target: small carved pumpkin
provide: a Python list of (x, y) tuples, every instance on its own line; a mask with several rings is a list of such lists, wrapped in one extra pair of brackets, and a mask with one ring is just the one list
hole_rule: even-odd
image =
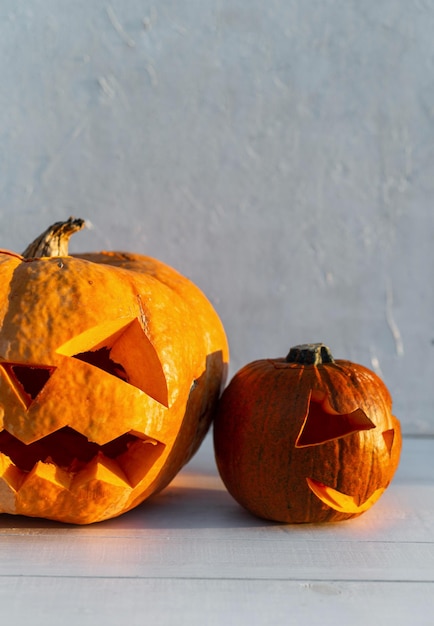
[(288, 523), (338, 521), (359, 515), (371, 507), (387, 487), (398, 465), (401, 446), (400, 422), (391, 414), (391, 400), (388, 390), (378, 376), (363, 366), (342, 360), (334, 360), (328, 348), (322, 344), (308, 344), (292, 348), (286, 358), (259, 360), (245, 366), (233, 378), (223, 394), (214, 424), (214, 441), (216, 460), (221, 477), (231, 495), (249, 511), (261, 517)]
[(68, 237), (85, 222), (72, 219), (49, 228), (22, 256), (1, 250), (0, 256), (0, 512), (42, 517), (79, 524), (104, 520), (127, 511), (167, 485), (198, 448), (209, 426), (227, 372), (228, 350), (224, 329), (214, 309), (198, 287), (173, 269), (152, 258), (130, 253), (110, 252), (67, 255)]

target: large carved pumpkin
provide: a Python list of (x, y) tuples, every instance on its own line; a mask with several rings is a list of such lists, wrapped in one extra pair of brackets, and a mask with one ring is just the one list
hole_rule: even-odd
[(233, 378), (223, 394), (214, 424), (214, 442), (217, 466), (227, 489), (240, 504), (258, 516), (281, 522), (320, 522), (344, 520), (361, 514), (375, 503), (387, 487), (398, 465), (401, 447), (400, 422), (391, 414), (391, 397), (383, 382), (367, 368), (344, 360), (334, 360), (328, 348), (322, 344), (308, 344), (292, 348), (286, 358), (259, 360), (245, 366)]
[(228, 349), (223, 327), (213, 307), (197, 287), (173, 269), (154, 259), (135, 254), (110, 252), (70, 255), (66, 252), (69, 235), (82, 227), (84, 221), (71, 219), (54, 225), (32, 244), (22, 256), (6, 251), (0, 252), (0, 508), (0, 512), (38, 516), (73, 523), (89, 523), (122, 514), (166, 486), (197, 449), (207, 431), (226, 376)]

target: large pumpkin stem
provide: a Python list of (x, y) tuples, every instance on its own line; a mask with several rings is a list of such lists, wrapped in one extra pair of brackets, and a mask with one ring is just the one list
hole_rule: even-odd
[(291, 348), (286, 358), (286, 362), (291, 363), (296, 363), (304, 365), (320, 365), (326, 363), (333, 363), (334, 360), (329, 348), (325, 345), (321, 343), (314, 343), (312, 344), (302, 344)]
[(25, 259), (29, 259), (43, 257), (60, 257), (68, 255), (68, 245), (71, 235), (80, 230), (84, 227), (85, 223), (84, 219), (78, 219), (71, 217), (67, 221), (57, 222), (52, 225), (31, 243), (22, 254)]

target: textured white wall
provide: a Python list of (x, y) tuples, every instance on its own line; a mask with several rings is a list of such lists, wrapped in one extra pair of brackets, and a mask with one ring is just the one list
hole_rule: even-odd
[(51, 222), (73, 215), (90, 219), (94, 228), (76, 236), (71, 250), (126, 249), (155, 256), (173, 265), (200, 285), (214, 303), (226, 327), (232, 351), (231, 374), (253, 358), (284, 356), (291, 344), (313, 341), (327, 342), (337, 358), (348, 358), (378, 370), (389, 387), (406, 433), (434, 432), (434, 290), (432, 278), (434, 263), (433, 165), (434, 161), (434, 6), (433, 0), (207, 0), (2, 0), (0, 4), (0, 233), (0, 246), (20, 250)]

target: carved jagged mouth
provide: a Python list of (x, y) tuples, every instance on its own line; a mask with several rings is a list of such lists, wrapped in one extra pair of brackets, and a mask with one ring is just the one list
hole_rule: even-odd
[(153, 439), (131, 433), (127, 433), (103, 445), (91, 442), (83, 435), (69, 427), (64, 427), (30, 444), (25, 444), (5, 430), (0, 431), (0, 454), (9, 458), (24, 480), (38, 463), (53, 465), (63, 471), (69, 473), (72, 477), (78, 475), (92, 464), (100, 464), (110, 468), (110, 471), (133, 487), (141, 481), (159, 457), (164, 449), (164, 444)]
[(306, 480), (309, 487), (312, 491), (324, 504), (337, 511), (350, 514), (359, 514), (369, 509), (380, 497), (385, 492), (385, 487), (379, 488), (372, 493), (369, 498), (363, 502), (357, 497), (340, 492), (333, 488), (311, 478), (307, 478)]

